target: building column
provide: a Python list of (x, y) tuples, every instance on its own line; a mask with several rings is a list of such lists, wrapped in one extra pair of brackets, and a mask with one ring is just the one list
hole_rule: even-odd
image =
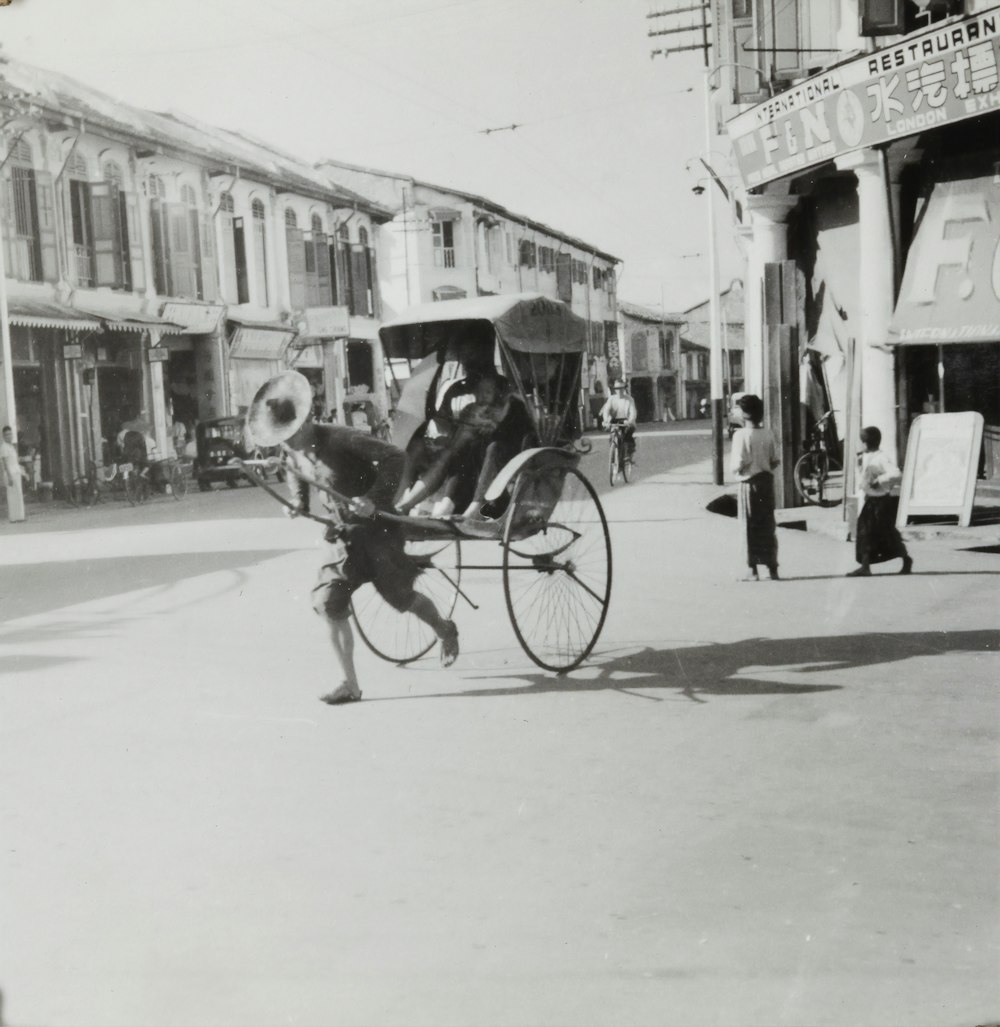
[(857, 180), (858, 206), (858, 244), (859, 316), (857, 320), (856, 350), (861, 390), (860, 425), (876, 425), (882, 433), (882, 448), (895, 457), (897, 450), (897, 432), (894, 371), (895, 356), (886, 346), (895, 300), (895, 259), (889, 198), (890, 194), (879, 152), (871, 148), (836, 158), (838, 169), (855, 172)]
[(763, 289), (764, 285), (765, 265), (787, 259), (787, 216), (797, 203), (796, 197), (761, 195), (748, 195), (746, 205), (750, 215), (749, 244), (747, 255), (747, 279), (745, 287), (745, 324), (744, 391), (763, 397), (765, 380), (766, 329), (764, 323)]

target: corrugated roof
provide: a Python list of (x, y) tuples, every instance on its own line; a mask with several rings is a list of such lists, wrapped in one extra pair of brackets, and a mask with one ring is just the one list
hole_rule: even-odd
[(620, 259), (584, 241), (536, 220), (516, 213), (496, 202), (480, 195), (418, 179), (412, 176), (331, 159), (326, 159), (315, 164), (318, 169), (326, 165), (332, 165), (354, 171), (407, 182), (413, 185), (431, 189), (454, 196), (478, 205), (491, 212), (519, 222), (527, 227), (546, 233), (614, 263), (623, 263)]
[(676, 324), (683, 323), (686, 319), (684, 315), (679, 313), (664, 312), (656, 309), (647, 307), (620, 299), (617, 305), (620, 312), (634, 318), (654, 322), (668, 322)]
[(162, 114), (134, 107), (67, 76), (3, 56), (0, 60), (0, 90), (20, 94), (48, 111), (77, 119), (110, 132), (226, 166), (238, 167), (252, 177), (339, 205), (361, 207), (378, 218), (390, 219), (392, 212), (354, 192), (337, 186), (310, 164), (228, 130), (206, 125), (187, 115), (176, 113)]
[(101, 323), (96, 317), (92, 317), (78, 310), (55, 303), (20, 299), (11, 299), (8, 304), (8, 319), (10, 324), (27, 327), (101, 331)]

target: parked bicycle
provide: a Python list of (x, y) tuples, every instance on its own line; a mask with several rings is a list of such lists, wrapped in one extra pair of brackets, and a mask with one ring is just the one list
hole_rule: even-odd
[(828, 443), (828, 435), (832, 427), (832, 411), (828, 411), (816, 423), (809, 433), (805, 451), (796, 462), (793, 473), (794, 487), (805, 504), (821, 506), (835, 506), (842, 502), (844, 491), (844, 477), (842, 464)]
[(633, 460), (629, 454), (625, 434), (626, 424), (613, 422), (610, 429), (609, 446), (609, 484), (614, 487), (619, 474), (625, 483), (630, 481), (633, 464)]
[(66, 495), (70, 504), (75, 507), (82, 506), (91, 507), (100, 502), (107, 496), (123, 495), (133, 507), (145, 502), (156, 488), (173, 495), (175, 500), (179, 500), (187, 493), (187, 476), (183, 465), (177, 460), (169, 459), (153, 462), (143, 467), (131, 462), (124, 462), (99, 465), (90, 460), (87, 474), (78, 476), (67, 486)]

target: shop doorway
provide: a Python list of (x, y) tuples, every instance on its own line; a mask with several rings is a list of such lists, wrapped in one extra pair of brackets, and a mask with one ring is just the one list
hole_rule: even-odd
[(636, 405), (638, 422), (652, 422), (655, 418), (655, 405), (653, 395), (652, 380), (648, 378), (634, 378), (629, 382), (631, 394)]
[(375, 382), (372, 351), (371, 345), (363, 341), (347, 341), (347, 364), (349, 387), (364, 385), (368, 387), (369, 392), (373, 392)]
[(100, 432), (103, 443), (111, 445), (114, 441), (123, 422), (139, 417), (142, 409), (141, 375), (139, 371), (122, 367), (97, 367), (97, 401)]
[(197, 380), (194, 351), (171, 350), (169, 357), (164, 366), (165, 377), (164, 391), (168, 401), (168, 426), (180, 422), (192, 433), (198, 418)]

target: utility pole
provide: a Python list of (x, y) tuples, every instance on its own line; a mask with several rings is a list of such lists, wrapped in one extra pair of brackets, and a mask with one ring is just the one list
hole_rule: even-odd
[[(648, 31), (650, 37), (677, 36), (677, 42), (650, 52), (652, 56), (661, 55), (665, 57), (681, 51), (702, 50), (704, 65), (705, 123), (705, 154), (701, 160), (706, 164), (714, 142), (714, 121), (711, 80), (716, 68), (711, 68), (711, 47), (708, 15), (710, 4), (706, 2), (686, 3), (682, 0), (670, 0), (666, 9), (651, 13), (646, 17), (677, 19), (664, 28)], [(714, 190), (708, 188), (708, 220), (710, 363), (710, 387), (712, 422), (712, 452), (713, 480), (716, 485), (723, 485), (723, 367), (720, 316), (719, 277), (714, 198)], [(693, 41), (693, 34), (700, 34), (700, 41)]]

